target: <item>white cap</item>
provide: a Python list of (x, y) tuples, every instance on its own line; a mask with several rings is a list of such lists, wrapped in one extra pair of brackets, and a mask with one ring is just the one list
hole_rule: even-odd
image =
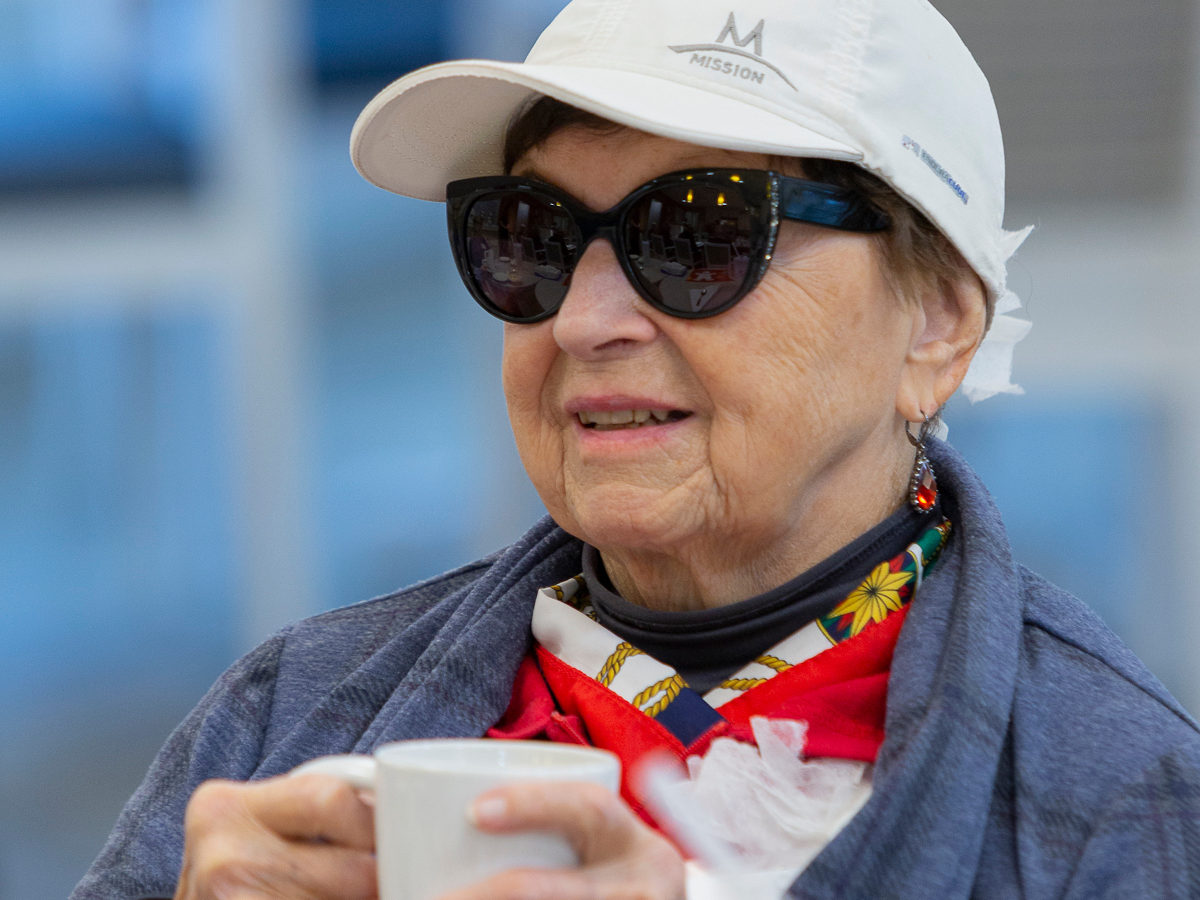
[(963, 385), (971, 400), (1018, 388), (1009, 382), (1013, 344), (1027, 333), (1029, 324), (1004, 315), (1020, 305), (1006, 287), (1006, 262), (1030, 230), (1006, 232), (1003, 228), (1005, 170), (1002, 137), (988, 81), (950, 24), (925, 0), (744, 0), (734, 9), (724, 0), (572, 0), (543, 33), (523, 64), (470, 59), (427, 66), (395, 81), (376, 96), (360, 114), (350, 139), (353, 162), (366, 179), (387, 190), (422, 199), (444, 200), (446, 183), (459, 178), (501, 173), (505, 132), (512, 118), (535, 95), (544, 94), (616, 122), (659, 135), (719, 148), (851, 161), (880, 176), (939, 227), (981, 277), (996, 305), (997, 318)]

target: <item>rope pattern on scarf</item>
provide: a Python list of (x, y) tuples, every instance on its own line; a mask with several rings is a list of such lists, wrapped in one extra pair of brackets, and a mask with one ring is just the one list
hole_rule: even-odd
[(604, 686), (609, 686), (616, 677), (625, 661), (630, 656), (639, 655), (644, 653), (629, 642), (623, 642), (618, 644), (614, 652), (609, 656), (596, 679)]
[(728, 679), (720, 683), (719, 687), (731, 690), (740, 691), (746, 691), (766, 683), (770, 679), (764, 678), (738, 678), (734, 679)]
[[(684, 684), (682, 677), (676, 674), (659, 681), (644, 690), (634, 697), (633, 704), (651, 717), (655, 717), (669, 704), (677, 697)], [(659, 700), (649, 707), (645, 706), (658, 692), (663, 692), (663, 696)]]
[[(731, 678), (721, 682), (718, 686), (725, 689), (744, 692), (759, 686), (767, 682), (769, 678)], [(756, 658), (755, 662), (778, 673), (786, 671), (793, 667), (793, 664), (773, 655), (765, 654)]]
[(758, 657), (755, 661), (777, 672), (783, 672), (793, 667), (793, 664), (774, 656), (768, 655), (763, 655)]

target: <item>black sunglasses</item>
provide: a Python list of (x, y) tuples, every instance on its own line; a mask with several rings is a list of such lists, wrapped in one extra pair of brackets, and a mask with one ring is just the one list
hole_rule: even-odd
[(447, 188), (447, 210), (451, 244), (459, 271), (473, 297), (486, 311), (508, 322), (533, 323), (553, 315), (564, 301), (573, 271), (588, 244), (599, 235), (609, 240), (631, 284), (653, 307), (676, 317), (693, 318), (712, 316), (729, 309), (758, 284), (770, 263), (781, 218), (853, 232), (875, 232), (888, 228), (890, 219), (850, 189), (760, 170), (700, 169), (667, 174), (638, 187), (607, 212), (594, 212), (556, 187), (527, 178), (508, 176), (478, 177), (451, 182)]

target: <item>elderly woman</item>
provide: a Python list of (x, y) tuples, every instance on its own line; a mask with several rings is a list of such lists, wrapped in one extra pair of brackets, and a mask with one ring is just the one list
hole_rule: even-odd
[[(705, 759), (696, 777), (737, 806), (737, 819), (704, 807), (752, 868), (786, 873), (759, 897), (1189, 897), (1200, 887), (1200, 737), (1189, 715), (1083, 606), (1015, 563), (990, 498), (962, 459), (929, 434), (945, 401), (965, 382), (977, 395), (1006, 388), (1015, 301), (1005, 290), (1005, 263), (1022, 236), (1003, 231), (1003, 153), (988, 84), (948, 24), (923, 0), (769, 0), (742, 12), (705, 0), (575, 0), (546, 31), (524, 65), (471, 61), (428, 67), (393, 84), (366, 108), (352, 137), (355, 162), (368, 180), (399, 193), (447, 200), (451, 244), (470, 295), (504, 324), (503, 382), (517, 448), (550, 516), (504, 551), (394, 595), (319, 616), (286, 629), (232, 667), (169, 740), (75, 897), (373, 897), (375, 887), (371, 806), (327, 775), (278, 777), (311, 758), (422, 736), (504, 736), (595, 744), (619, 752), (629, 773), (652, 751)], [(484, 796), (473, 811), (481, 829), (563, 831), (581, 851), (578, 869), (510, 872), (462, 892), (461, 898), (685, 897), (692, 873), (628, 780), (619, 797), (584, 788), (519, 786)], [(826, 810), (771, 769), (782, 758), (854, 783)]]

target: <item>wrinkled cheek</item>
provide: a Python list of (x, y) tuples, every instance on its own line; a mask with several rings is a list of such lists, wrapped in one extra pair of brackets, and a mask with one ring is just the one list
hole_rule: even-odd
[[(779, 521), (786, 517), (788, 499), (802, 484), (811, 457), (807, 442), (795, 427), (767, 428), (756, 418), (747, 418), (734, 425), (714, 429), (709, 450), (713, 479), (726, 515), (742, 520), (747, 528), (763, 519)], [(779, 421), (787, 421), (781, 414)]]
[(562, 508), (565, 489), (564, 480), (564, 444), (561, 433), (539, 416), (512, 415), (511, 419), (518, 452), (526, 472), (543, 503), (553, 515)]
[(501, 369), (501, 382), (511, 417), (524, 414), (538, 404), (546, 386), (555, 353), (552, 341), (547, 344), (547, 333), (539, 326), (517, 325), (506, 323), (504, 329)]
[(545, 467), (553, 443), (547, 427), (535, 411), (528, 408), (515, 408), (510, 405), (510, 422), (518, 451), (524, 465), (532, 476), (534, 471)]

